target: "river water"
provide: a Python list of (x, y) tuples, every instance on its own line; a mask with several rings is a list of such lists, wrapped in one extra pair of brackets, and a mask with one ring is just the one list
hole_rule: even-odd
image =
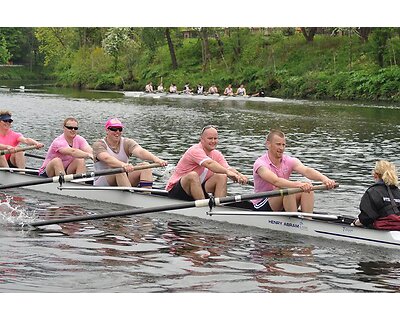
[[(386, 293), (400, 291), (400, 256), (397, 251), (268, 231), (186, 218), (165, 213), (65, 225), (61, 229), (42, 231), (28, 231), (18, 227), (18, 221), (61, 215), (101, 213), (124, 209), (123, 205), (114, 205), (64, 198), (14, 188), (0, 193), (1, 206), (0, 211), (0, 292), (16, 293), (20, 292), (67, 292), (186, 293), (190, 292), (227, 293)], [(13, 129), (41, 141), (47, 146), (62, 130), (62, 119), (71, 115), (79, 119), (80, 132), (90, 143), (104, 135), (104, 122), (111, 116), (120, 118), (126, 125), (124, 135), (135, 139), (142, 145), (174, 165), (186, 148), (198, 141), (199, 130), (209, 123), (219, 127), (219, 147), (231, 165), (251, 177), (253, 161), (264, 152), (265, 134), (272, 128), (279, 128), (287, 134), (287, 152), (339, 182), (339, 189), (316, 194), (316, 211), (356, 215), (359, 200), (368, 185), (372, 183), (371, 171), (375, 160), (383, 158), (400, 165), (397, 154), (400, 149), (400, 106), (380, 103), (314, 101), (287, 101), (278, 103), (198, 100), (180, 99), (172, 100), (137, 98), (128, 98), (119, 93), (50, 89), (19, 93), (0, 92), (0, 108), (13, 112)], [(251, 192), (251, 188), (230, 184), (228, 192), (237, 193)], [(42, 163), (30, 157), (28, 165), (37, 167)], [(165, 185), (166, 175), (157, 181), (158, 186)], [(43, 154), (40, 150), (31, 153)]]

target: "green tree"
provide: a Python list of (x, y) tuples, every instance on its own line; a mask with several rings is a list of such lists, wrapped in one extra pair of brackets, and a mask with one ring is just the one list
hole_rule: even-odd
[(146, 27), (144, 28), (139, 28), (138, 32), (141, 43), (145, 48), (147, 48), (150, 55), (150, 60), (152, 60), (156, 53), (156, 50), (160, 47), (166, 43), (165, 33), (164, 28), (155, 27), (155, 28)]
[(32, 63), (32, 55), (38, 51), (37, 43), (33, 33), (33, 28), (23, 28), (5, 27), (0, 29), (0, 38), (4, 38), (7, 44), (7, 48), (12, 56), (13, 63), (18, 64)]
[(131, 32), (130, 28), (109, 28), (102, 42), (103, 48), (106, 53), (113, 57), (114, 61), (114, 70), (117, 71), (119, 58), (123, 50), (128, 44), (130, 40), (129, 36)]
[(380, 67), (383, 68), (385, 64), (384, 57), (387, 51), (388, 51), (388, 47), (387, 44), (389, 39), (391, 38), (393, 30), (390, 28), (373, 28), (371, 39), (373, 51), (374, 54), (377, 62)]
[(316, 27), (301, 27), (300, 29), (307, 42), (308, 43), (313, 42), (313, 40), (318, 28)]
[(47, 28), (37, 28), (35, 31), (35, 35), (39, 43), (39, 50), (44, 56), (44, 65), (46, 66), (64, 68), (69, 66), (64, 66), (65, 60), (71, 53), (73, 51), (77, 49), (78, 47), (77, 43), (79, 43), (78, 39), (76, 36), (76, 29), (72, 28)]
[(172, 65), (172, 69), (176, 70), (178, 68), (178, 64), (176, 56), (175, 49), (174, 45), (172, 41), (170, 29), (168, 26), (166, 29), (165, 27), (165, 36), (167, 41), (171, 59)]
[(202, 70), (205, 71), (210, 63), (212, 58), (211, 55), (209, 42), (208, 29), (207, 27), (201, 27), (200, 30), (200, 36), (202, 47)]
[(0, 41), (0, 63), (3, 64), (8, 63), (12, 56), (7, 47), (7, 45), (6, 41), (4, 37), (2, 37)]

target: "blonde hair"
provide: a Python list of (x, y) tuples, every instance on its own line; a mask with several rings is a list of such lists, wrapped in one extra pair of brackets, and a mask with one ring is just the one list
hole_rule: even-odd
[(7, 110), (0, 110), (0, 116), (3, 115), (7, 115), (12, 116), (11, 112)]
[(397, 186), (398, 184), (398, 178), (396, 168), (394, 164), (390, 162), (384, 160), (380, 160), (376, 162), (374, 170), (374, 173), (378, 175), (378, 177), (382, 179), (386, 185), (393, 185)]

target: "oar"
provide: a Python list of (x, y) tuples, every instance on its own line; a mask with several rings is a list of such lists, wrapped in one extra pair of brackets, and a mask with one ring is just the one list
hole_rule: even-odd
[(161, 189), (146, 188), (138, 187), (130, 187), (108, 186), (61, 186), (57, 189), (64, 190), (79, 190), (92, 191), (107, 190), (112, 191), (110, 190), (128, 191), (132, 191), (145, 192), (157, 194), (166, 195), (168, 194), (168, 191)]
[[(165, 211), (199, 207), (213, 207), (224, 203), (241, 202), (247, 200), (269, 197), (283, 196), (303, 192), (302, 188), (289, 188), (287, 189), (282, 189), (265, 192), (249, 194), (207, 199), (198, 200), (167, 205), (148, 208), (133, 209), (102, 214), (92, 215), (88, 215), (77, 217), (78, 216), (73, 217), (43, 221), (41, 221), (30, 223), (30, 225), (35, 227), (56, 224), (68, 223), (82, 221), (103, 219), (106, 218), (117, 217), (141, 214)], [(313, 187), (313, 190), (324, 190), (328, 188), (324, 185)], [(339, 187), (337, 183), (335, 187)]]
[(37, 149), (37, 147), (32, 145), (30, 146), (16, 148), (13, 150), (0, 150), (0, 156), (2, 155), (11, 154), (24, 151), (33, 149)]
[(41, 155), (38, 155), (27, 153), (26, 152), (25, 156), (33, 158), (35, 158), (43, 160), (45, 159), (45, 157)]
[[(125, 172), (125, 169), (121, 167), (122, 168), (116, 168), (99, 171), (94, 172), (90, 172), (75, 174), (61, 175), (48, 178), (45, 178), (28, 181), (16, 183), (5, 185), (0, 185), (0, 189), (5, 189), (35, 185), (50, 183), (58, 183), (62, 184), (64, 182), (70, 181), (76, 179), (87, 178), (99, 176), (109, 175), (121, 173)], [(157, 167), (161, 165), (157, 163), (152, 163), (154, 164), (134, 166), (134, 171), (137, 171)]]
[(17, 172), (36, 173), (37, 174), (39, 170), (38, 169), (24, 168), (26, 169), (20, 168), (16, 168), (4, 167), (0, 167), (0, 171), (4, 171)]

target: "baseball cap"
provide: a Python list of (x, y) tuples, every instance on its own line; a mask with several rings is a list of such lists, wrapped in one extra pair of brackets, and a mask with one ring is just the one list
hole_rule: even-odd
[(105, 127), (107, 130), (110, 127), (117, 127), (124, 128), (124, 126), (120, 120), (116, 118), (111, 118), (113, 119), (110, 119), (106, 122)]

